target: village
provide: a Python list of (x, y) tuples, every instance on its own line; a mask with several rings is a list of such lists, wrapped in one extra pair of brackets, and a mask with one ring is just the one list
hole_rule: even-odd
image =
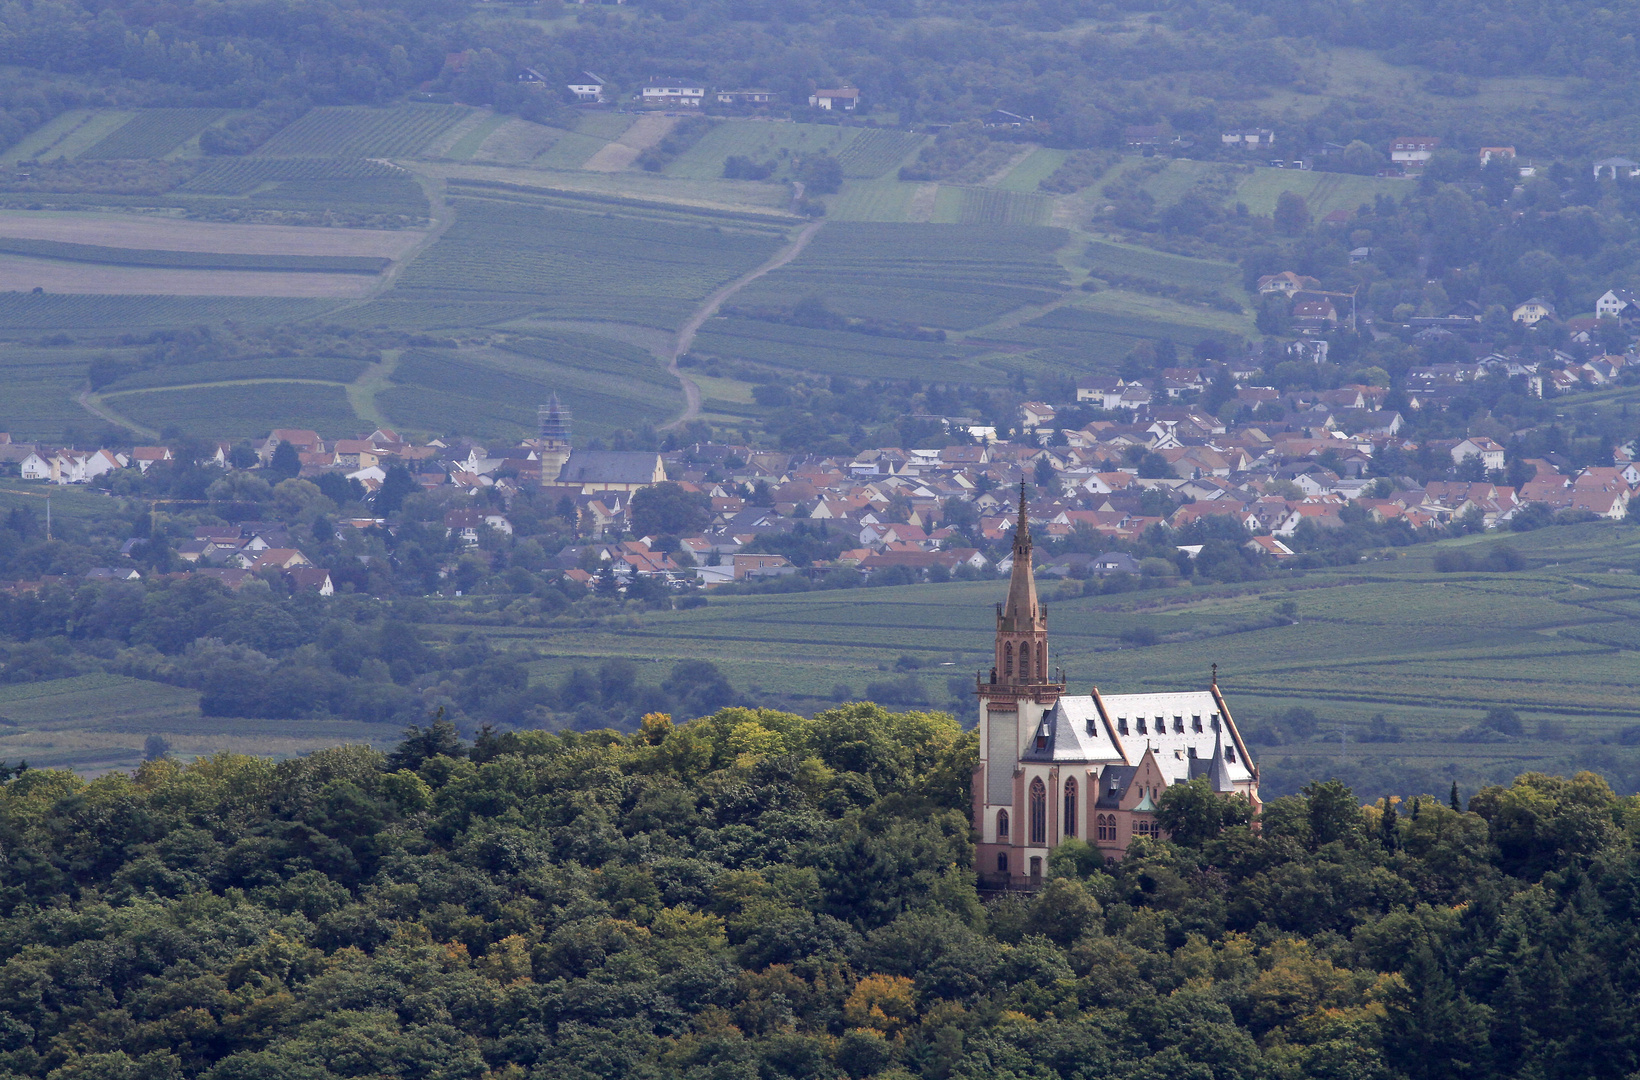
[[(511, 444), (451, 437), (412, 441), (385, 427), (348, 439), (325, 439), (313, 430), (276, 428), (255, 443), (216, 441), (191, 448), (200, 465), (265, 481), (302, 480), (333, 503), (336, 533), (394, 532), (405, 492), (428, 494), (446, 543), (439, 578), (451, 582), (457, 559), (493, 563), (496, 550), (524, 539), (511, 510), (522, 492), (569, 526), (552, 534), (547, 568), (569, 585), (627, 594), (635, 581), (671, 593), (755, 585), (779, 578), (899, 583), (1006, 574), (1016, 492), (1027, 484), (1029, 523), (1040, 540), (1038, 574), (1086, 581), (1142, 575), (1138, 548), (1167, 542), (1187, 561), (1202, 549), (1186, 532), (1236, 538), (1250, 563), (1275, 568), (1350, 524), (1391, 525), (1416, 539), (1434, 539), (1455, 529), (1519, 528), (1521, 521), (1624, 519), (1640, 481), (1634, 445), (1612, 447), (1610, 464), (1577, 464), (1557, 453), (1519, 457), (1498, 437), (1413, 438), (1408, 419), (1438, 413), (1483, 379), (1502, 379), (1531, 398), (1611, 385), (1635, 370), (1633, 356), (1603, 353), (1580, 363), (1564, 353), (1511, 349), (1474, 360), (1411, 369), (1399, 389), (1362, 384), (1307, 391), (1257, 385), (1263, 370), (1255, 363), (1166, 367), (1155, 378), (1085, 378), (1075, 385), (1075, 401), (1020, 403), (1016, 427), (1003, 433), (961, 417), (937, 417), (947, 445), (929, 448), (881, 447), (830, 456), (708, 441), (652, 451), (572, 447), (569, 412), (555, 398), (541, 409), (539, 436)], [(172, 574), (204, 575), (234, 589), (256, 579), (326, 596), (347, 586), (307, 553), (291, 520), (261, 520), (266, 505), (213, 489), (194, 515), (171, 515)], [(0, 470), (41, 486), (86, 485), (142, 499), (141, 477), (177, 464), (173, 445), (77, 448), (18, 442), (0, 433)], [(132, 536), (114, 565), (88, 568), (87, 578), (135, 580), (143, 575), (132, 558), (150, 539)], [(638, 520), (632, 505), (664, 484), (675, 512)], [(1308, 361), (1324, 360), (1325, 342), (1300, 340), (1277, 348)], [(1214, 412), (1202, 400), (1215, 379), (1234, 381)], [(799, 556), (793, 535), (822, 538), (819, 556)], [(1422, 483), (1385, 465), (1414, 460), (1424, 463)], [(52, 577), (9, 585), (28, 592)], [(402, 490), (384, 499), (394, 473)], [(1393, 392), (1407, 412), (1388, 407)]]

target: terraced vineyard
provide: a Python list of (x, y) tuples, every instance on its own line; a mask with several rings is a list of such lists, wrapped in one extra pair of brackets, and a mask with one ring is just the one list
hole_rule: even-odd
[(309, 181), (377, 179), (404, 177), (404, 170), (387, 162), (364, 159), (329, 158), (257, 158), (243, 157), (215, 162), (179, 186), (178, 191), (206, 194), (243, 195), (270, 181)]
[(243, 270), (342, 273), (380, 273), (392, 263), (390, 259), (367, 256), (280, 255), (139, 249), (32, 239), (0, 237), (0, 253), (96, 264), (181, 269)]
[(254, 324), (295, 321), (316, 315), (335, 306), (334, 301), (307, 299), (248, 297), (79, 295), (0, 293), (0, 330), (33, 331), (59, 329), (115, 332), (128, 329), (194, 325), (235, 320)]
[(314, 380), (341, 383), (351, 382), (371, 366), (367, 361), (347, 358), (271, 357), (245, 360), (161, 366), (122, 378), (101, 389), (104, 395), (130, 390), (264, 379)]
[(957, 216), (958, 224), (1035, 226), (1046, 224), (1052, 214), (1052, 199), (1040, 196), (996, 189), (977, 188), (963, 190)]
[(958, 344), (900, 339), (850, 332), (808, 328), (745, 318), (719, 318), (708, 322), (697, 336), (692, 351), (704, 355), (747, 360), (776, 367), (869, 379), (879, 377), (887, 369), (904, 378), (998, 384), (1006, 379), (1003, 372), (965, 364), (964, 357), (972, 351)]
[(255, 156), (265, 158), (300, 157), (357, 158), (412, 157), (471, 112), (465, 106), (409, 104), (385, 108), (358, 106), (317, 107), (285, 128), (257, 150)]
[(224, 109), (158, 108), (141, 110), (120, 126), (94, 144), (80, 155), (80, 159), (145, 159), (162, 158), (228, 114)]
[(623, 212), (587, 213), (534, 202), (453, 198), (456, 221), (432, 251), (410, 264), (391, 296), (396, 299), (532, 301), (539, 312), (556, 317), (631, 321), (664, 328), (676, 327), (712, 288), (758, 265), (780, 245), (784, 235), (776, 229), (722, 224), (703, 218), (696, 224), (677, 214), (667, 218)]
[(142, 390), (103, 395), (106, 403), (117, 412), (154, 431), (173, 426), (190, 436), (232, 439), (263, 436), (276, 425), (311, 429), (331, 438), (355, 434), (361, 422), (352, 409), (342, 386), (267, 380), (192, 388)]
[[(1111, 310), (1093, 310), (1088, 307), (1065, 305), (1021, 325), (987, 335), (998, 341), (1040, 347), (1042, 354), (1057, 363), (1087, 370), (1110, 370), (1141, 340), (1169, 339), (1179, 343), (1194, 342), (1204, 337), (1234, 335), (1235, 324), (1222, 327), (1189, 324), (1182, 312), (1179, 321), (1168, 320)], [(1100, 294), (1101, 299), (1118, 294)]]
[(883, 176), (896, 167), (927, 140), (927, 136), (918, 133), (870, 129), (861, 132), (836, 155), (847, 178), (875, 179)]
[(1047, 302), (1060, 293), (1064, 271), (1051, 256), (1067, 239), (1062, 229), (838, 222), (825, 226), (799, 258), (748, 287), (736, 297), (736, 307), (790, 307), (807, 296), (821, 296), (836, 312), (853, 317), (883, 319), (949, 329), (972, 329), (1020, 306)]
[(1191, 286), (1208, 290), (1239, 290), (1241, 270), (1232, 264), (1179, 256), (1147, 249), (1095, 240), (1088, 243), (1081, 261), (1097, 275), (1104, 270), (1122, 275)]

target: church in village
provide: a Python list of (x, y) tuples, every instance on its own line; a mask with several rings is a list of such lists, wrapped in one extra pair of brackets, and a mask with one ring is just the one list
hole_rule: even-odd
[(1022, 486), (1008, 599), (997, 607), (994, 667), (977, 681), (980, 757), (973, 784), (973, 824), (979, 838), (976, 868), (984, 880), (1002, 887), (1033, 884), (1042, 880), (1050, 850), (1065, 840), (1080, 839), (1119, 860), (1133, 837), (1159, 836), (1158, 803), (1165, 787), (1203, 777), (1221, 797), (1246, 797), (1258, 809), (1258, 773), (1214, 679), (1207, 689), (1103, 696), (1096, 686), (1084, 695), (1067, 694), (1063, 674), (1051, 675), (1046, 608), (1039, 603), (1032, 571), (1032, 546)]

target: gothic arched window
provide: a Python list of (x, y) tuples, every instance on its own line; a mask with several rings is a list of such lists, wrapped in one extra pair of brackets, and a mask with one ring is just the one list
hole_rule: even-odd
[(1010, 824), (1008, 811), (1005, 809), (997, 811), (997, 835), (999, 840), (1009, 838), (1010, 834)]
[(1004, 672), (1005, 676), (1011, 678), (1014, 673), (1013, 644), (1010, 642), (1005, 644), (1004, 653)]
[(1042, 681), (1047, 681), (1046, 646), (1045, 642), (1039, 642), (1037, 646), (1037, 651), (1036, 668), (1038, 679)]
[(1046, 791), (1040, 777), (1032, 780), (1029, 791), (1029, 837), (1032, 844), (1046, 844)]
[(1066, 781), (1064, 792), (1064, 815), (1062, 831), (1067, 836), (1076, 836), (1078, 829), (1077, 823), (1078, 795), (1077, 784), (1075, 778), (1071, 778)]

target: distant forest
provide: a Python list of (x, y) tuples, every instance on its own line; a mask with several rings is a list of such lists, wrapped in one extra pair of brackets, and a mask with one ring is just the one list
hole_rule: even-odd
[(1336, 780), (1266, 804), (1257, 831), (1199, 781), (1166, 791), (1160, 813), (1174, 840), (1137, 840), (1118, 866), (1075, 840), (1057, 849), (1040, 892), (985, 898), (976, 893), (967, 812), (975, 740), (948, 717), (852, 704), (810, 718), (734, 708), (682, 725), (652, 714), (638, 733), (482, 733), (470, 747), (445, 722), (411, 730), (393, 754), (344, 747), (282, 762), (226, 755), (184, 766), (163, 758), (88, 783), (66, 772), (25, 770), (0, 787), (0, 1069), (3, 1080), (311, 1080), (387, 1076), (433, 1080), (764, 1080), (1080, 1078), (1411, 1080), (1625, 1077), (1640, 1059), (1640, 937), (1635, 920), (1640, 798), (1618, 799), (1598, 776), (1521, 776), (1513, 785), (1364, 806)]
[[(67, 2), (5, 6), (0, 62), (57, 75), (45, 80), (25, 70), (0, 84), (0, 141), (15, 142), (22, 132), (63, 109), (86, 104), (220, 105), (269, 110), (270, 123), (239, 119), (252, 133), (242, 150), (306, 104), (380, 103), (422, 88), (540, 118), (561, 106), (562, 85), (591, 68), (628, 93), (657, 74), (703, 79), (711, 85), (770, 87), (801, 106), (813, 86), (844, 81), (864, 88), (867, 108), (892, 110), (901, 123), (972, 120), (999, 106), (1037, 119), (1032, 137), (1060, 146), (1115, 146), (1125, 124), (1161, 122), (1216, 142), (1217, 126), (1259, 118), (1262, 99), (1279, 90), (1316, 91), (1318, 46), (1369, 48), (1408, 69), (1407, 80), (1448, 97), (1474, 96), (1476, 75), (1537, 75), (1576, 79), (1592, 124), (1615, 123), (1610, 107), (1631, 93), (1621, 75), (1636, 65), (1635, 4), (1597, 5), (1587, 0), (1552, 6), (1460, 0), (1435, 7), (1409, 0), (1367, 5), (1331, 5), (1284, 0), (1207, 3), (1078, 5), (1056, 0), (1013, 0), (985, 5), (934, 0), (843, 6), (808, 0), (647, 0), (624, 7), (579, 8), (575, 19), (544, 20), (563, 11), (559, 0), (518, 8), (428, 0), (383, 4), (328, 1), (150, 4)], [(1382, 142), (1411, 120), (1404, 102), (1339, 98), (1303, 123), (1303, 139)], [(1590, 135), (1522, 110), (1505, 131), (1487, 132), (1551, 154)], [(550, 85), (545, 95), (519, 87), (515, 78), (525, 65), (544, 73)], [(446, 66), (447, 54), (473, 51), (458, 70)]]

